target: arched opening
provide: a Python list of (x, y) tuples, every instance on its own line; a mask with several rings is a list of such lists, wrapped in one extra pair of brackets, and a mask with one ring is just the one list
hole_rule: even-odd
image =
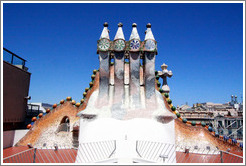
[(69, 132), (70, 130), (70, 121), (68, 116), (64, 116), (66, 117), (63, 117), (58, 128), (58, 131), (56, 132), (66, 131), (64, 132)]
[(62, 117), (64, 118), (62, 119), (60, 124), (65, 123), (69, 123), (69, 119), (68, 116), (64, 116), (66, 117)]
[(112, 57), (110, 60), (110, 64), (111, 66), (114, 65), (115, 59)]

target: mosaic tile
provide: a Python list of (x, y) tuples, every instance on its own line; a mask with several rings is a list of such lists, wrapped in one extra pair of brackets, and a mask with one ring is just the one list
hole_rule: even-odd
[(123, 51), (125, 47), (125, 43), (124, 40), (118, 39), (120, 40), (116, 40), (114, 43), (114, 50), (117, 51)]
[(135, 51), (139, 50), (140, 46), (140, 41), (135, 39), (134, 39), (130, 42), (130, 46), (131, 50)]
[(98, 48), (100, 51), (107, 51), (109, 49), (110, 45), (110, 43), (108, 39), (102, 39), (99, 41)]
[(156, 45), (154, 41), (152, 40), (147, 40), (145, 44), (145, 49), (149, 51), (154, 51), (156, 49)]

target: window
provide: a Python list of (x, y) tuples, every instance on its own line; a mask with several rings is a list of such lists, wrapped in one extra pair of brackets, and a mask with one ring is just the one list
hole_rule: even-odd
[(231, 121), (229, 119), (227, 122), (227, 126), (230, 126), (231, 125)]
[(242, 134), (242, 130), (238, 130), (237, 133), (240, 137)]
[(238, 120), (237, 121), (238, 127), (242, 126), (241, 125), (240, 121), (241, 122), (242, 121)]
[(222, 127), (222, 121), (218, 121), (218, 127)]
[(238, 124), (237, 126), (237, 121), (233, 121), (232, 124), (233, 122), (232, 126), (233, 128), (237, 128)]

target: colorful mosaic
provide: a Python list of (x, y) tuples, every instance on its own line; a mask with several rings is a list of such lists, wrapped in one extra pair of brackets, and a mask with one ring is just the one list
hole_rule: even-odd
[(134, 39), (130, 42), (130, 46), (131, 50), (135, 51), (138, 50), (139, 50), (140, 46), (140, 41), (135, 39)]
[(123, 51), (125, 47), (125, 43), (124, 40), (118, 39), (120, 40), (116, 40), (114, 43), (114, 50), (117, 51)]
[(110, 45), (110, 41), (107, 39), (102, 39), (99, 41), (98, 48), (100, 51), (107, 51), (109, 49)]
[(154, 41), (152, 40), (147, 40), (145, 44), (145, 49), (149, 51), (154, 51), (156, 49), (156, 45)]

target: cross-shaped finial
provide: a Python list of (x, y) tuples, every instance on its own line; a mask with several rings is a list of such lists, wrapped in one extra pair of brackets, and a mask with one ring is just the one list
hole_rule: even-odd
[(161, 66), (162, 71), (158, 71), (158, 76), (162, 78), (163, 79), (163, 83), (162, 88), (164, 91), (164, 93), (169, 93), (170, 91), (170, 89), (167, 83), (167, 77), (171, 78), (173, 74), (171, 70), (167, 70), (168, 64), (167, 66), (164, 62)]

